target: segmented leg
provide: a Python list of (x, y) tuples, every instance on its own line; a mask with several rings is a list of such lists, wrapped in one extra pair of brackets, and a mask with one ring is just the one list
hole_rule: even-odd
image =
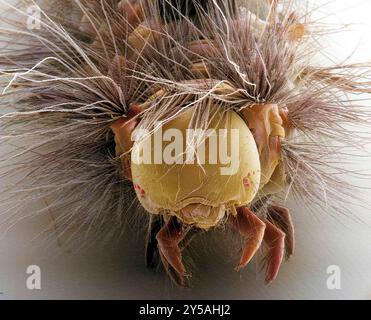
[(252, 211), (245, 207), (237, 208), (237, 216), (229, 219), (235, 227), (240, 233), (242, 235), (247, 238), (247, 241), (241, 257), (240, 262), (236, 269), (238, 271), (245, 267), (256, 253), (263, 241), (268, 248), (267, 259), (268, 257), (266, 276), (265, 280), (267, 284), (271, 283), (276, 277), (283, 259), (285, 247), (285, 233), (275, 226), (267, 218), (264, 222), (257, 217)]
[[(175, 283), (180, 286), (185, 286), (184, 277), (177, 272), (166, 260), (160, 253), (158, 249), (158, 244), (156, 236), (161, 229), (164, 224), (164, 219), (160, 216), (155, 215), (151, 215), (150, 218), (145, 247), (145, 260), (146, 266), (150, 268), (157, 268), (161, 261), (166, 272), (169, 276), (171, 280)], [(196, 228), (190, 227), (184, 230), (183, 234), (183, 238), (179, 245), (181, 252), (190, 245), (190, 244), (199, 231), (200, 230)]]
[(267, 219), (283, 231), (286, 235), (285, 240), (285, 258), (287, 259), (294, 254), (295, 248), (295, 237), (294, 228), (291, 216), (288, 209), (279, 206), (272, 205), (268, 207), (268, 215)]
[(285, 247), (285, 236), (284, 232), (279, 229), (266, 219), (265, 223), (266, 225), (264, 237), (264, 242), (268, 248), (268, 254), (267, 256), (268, 260), (267, 267), (266, 276), (265, 280), (266, 284), (270, 284), (276, 277), (283, 259)]
[(186, 274), (186, 270), (182, 262), (182, 258), (180, 249), (179, 244), (183, 237), (182, 229), (181, 225), (175, 217), (172, 217), (161, 229), (158, 233), (156, 237), (160, 254), (165, 266), (167, 262), (182, 277)]
[(260, 247), (263, 240), (264, 234), (265, 226), (264, 222), (259, 219), (252, 211), (245, 207), (237, 208), (237, 216), (230, 218), (233, 226), (239, 231), (241, 235), (247, 238), (247, 241), (240, 260), (239, 264), (236, 268), (236, 271), (239, 271), (247, 265)]

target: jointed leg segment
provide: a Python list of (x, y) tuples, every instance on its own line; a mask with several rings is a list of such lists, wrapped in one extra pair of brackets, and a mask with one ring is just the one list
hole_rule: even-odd
[(253, 257), (261, 245), (264, 235), (265, 228), (265, 224), (251, 211), (246, 207), (242, 207), (238, 209), (238, 213), (236, 217), (231, 218), (232, 225), (239, 231), (241, 235), (247, 238), (247, 241), (240, 260), (239, 264), (236, 268), (236, 271), (239, 271), (247, 265)]
[(183, 238), (182, 227), (175, 217), (171, 217), (170, 219), (162, 228), (158, 233), (156, 237), (161, 258), (164, 259), (182, 276), (186, 275), (186, 271), (182, 261), (181, 253), (179, 245), (180, 242)]
[[(286, 245), (287, 254), (292, 254), (294, 249), (293, 230), (291, 218), (287, 209), (275, 206), (270, 206), (268, 213), (272, 213), (267, 219), (261, 220), (249, 209), (245, 207), (238, 208), (236, 217), (230, 217), (230, 221), (240, 234), (246, 238), (246, 242), (239, 264), (235, 270), (239, 271), (249, 263), (260, 247), (264, 243), (268, 250), (267, 255), (268, 260), (265, 280), (267, 284), (271, 283), (276, 277), (283, 259)], [(277, 222), (278, 218), (273, 213), (273, 212), (281, 218), (281, 224), (277, 224), (277, 226), (271, 222)], [(288, 234), (287, 238), (283, 230), (287, 230)], [(281, 226), (285, 228), (281, 231)]]

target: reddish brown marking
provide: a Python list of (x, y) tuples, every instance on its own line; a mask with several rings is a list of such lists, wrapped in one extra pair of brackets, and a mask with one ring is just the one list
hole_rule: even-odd
[(243, 181), (244, 186), (247, 188), (251, 187), (251, 182), (249, 178), (244, 178)]
[(134, 188), (138, 191), (140, 197), (144, 198), (145, 197), (145, 193), (144, 189), (139, 186), (138, 184), (134, 184)]
[(145, 196), (145, 191), (142, 189), (140, 189), (139, 194), (141, 198), (144, 198)]

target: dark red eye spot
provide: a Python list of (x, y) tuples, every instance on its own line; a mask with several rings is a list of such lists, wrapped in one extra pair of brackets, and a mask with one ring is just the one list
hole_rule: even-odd
[(144, 189), (141, 188), (138, 184), (134, 184), (134, 187), (137, 191), (140, 197), (143, 197), (141, 198), (145, 197), (145, 193)]
[(244, 186), (247, 188), (251, 187), (251, 182), (249, 178), (244, 178), (243, 181)]

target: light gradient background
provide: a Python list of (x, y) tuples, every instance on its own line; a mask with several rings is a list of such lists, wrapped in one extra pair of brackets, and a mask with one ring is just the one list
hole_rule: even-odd
[[(224, 243), (219, 251), (216, 247), (208, 250), (207, 246), (215, 245), (215, 241), (208, 243), (206, 239), (202, 241), (202, 248), (194, 258), (197, 265), (197, 273), (191, 288), (182, 289), (173, 286), (163, 273), (156, 273), (145, 268), (143, 261), (143, 239), (128, 232), (126, 239), (103, 250), (94, 248), (73, 254), (67, 253), (53, 241), (46, 245), (32, 239), (40, 233), (49, 221), (45, 218), (21, 223), (2, 236), (0, 242), (0, 299), (187, 299), (371, 299), (371, 212), (365, 209), (354, 208), (354, 215), (363, 219), (364, 223), (355, 222), (350, 219), (343, 218), (338, 221), (330, 217), (330, 212), (320, 212), (314, 216), (302, 211), (301, 205), (289, 203), (296, 228), (297, 247), (295, 256), (288, 262), (284, 263), (277, 280), (271, 286), (263, 286), (263, 274), (259, 272), (256, 263), (251, 263), (245, 271), (240, 274), (234, 272), (233, 267), (238, 258), (232, 259), (228, 253), (228, 246)], [(341, 61), (353, 53), (352, 61), (371, 61), (371, 0), (343, 0), (323, 1), (315, 1), (316, 7), (320, 7), (316, 15), (321, 23), (331, 23), (337, 26), (349, 24), (346, 31), (332, 35), (324, 43), (328, 60)], [(41, 290), (30, 291), (26, 287), (27, 267), (34, 264), (40, 266), (42, 271)], [(329, 265), (338, 265), (341, 269), (341, 290), (329, 290), (326, 285), (327, 275), (326, 270)], [(357, 164), (356, 168), (370, 173), (371, 163), (369, 158)], [(365, 203), (371, 201), (371, 192), (366, 190), (362, 196)], [(366, 179), (362, 182), (364, 187), (371, 188), (371, 182)]]

